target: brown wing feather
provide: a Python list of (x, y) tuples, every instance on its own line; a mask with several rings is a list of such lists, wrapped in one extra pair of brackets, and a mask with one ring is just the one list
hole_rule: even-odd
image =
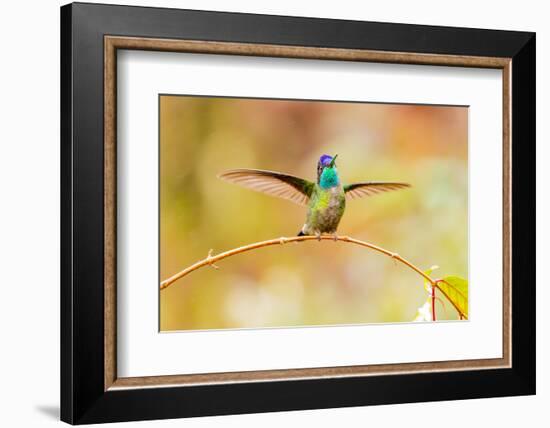
[(313, 183), (298, 177), (271, 171), (251, 169), (236, 169), (223, 172), (218, 176), (220, 179), (243, 186), (256, 191), (285, 199), (300, 205), (307, 205), (313, 188)]
[(402, 189), (411, 187), (411, 185), (407, 183), (381, 182), (363, 182), (361, 183), (355, 183), (348, 185), (344, 186), (344, 190), (346, 194), (346, 196), (352, 199), (356, 199), (365, 196), (369, 196), (384, 192)]

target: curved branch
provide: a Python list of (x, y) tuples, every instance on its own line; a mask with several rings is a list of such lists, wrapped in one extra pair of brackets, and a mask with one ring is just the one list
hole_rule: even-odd
[(446, 281), (439, 279), (433, 279), (419, 268), (399, 255), (376, 245), (347, 236), (328, 236), (324, 235), (319, 237), (313, 236), (306, 236), (284, 237), (259, 242), (240, 247), (212, 256), (212, 250), (210, 250), (207, 257), (203, 260), (199, 261), (160, 283), (160, 290), (164, 289), (190, 273), (202, 267), (209, 265), (217, 269), (219, 267), (214, 264), (218, 261), (237, 254), (268, 246), (279, 245), (294, 242), (317, 240), (327, 240), (345, 242), (354, 244), (371, 249), (390, 257), (398, 261), (416, 272), (429, 282), (434, 289), (438, 289), (449, 301), (458, 313), (461, 319), (467, 319), (467, 317), (454, 302), (450, 299), (445, 290), (440, 287), (438, 283)]
[(215, 264), (218, 261), (237, 254), (268, 246), (279, 245), (295, 242), (314, 240), (336, 240), (342, 242), (352, 243), (364, 247), (369, 248), (392, 258), (405, 265), (419, 274), (433, 286), (438, 288), (438, 280), (433, 279), (419, 268), (397, 254), (370, 243), (346, 236), (322, 236), (318, 238), (315, 236), (296, 236), (294, 237), (283, 237), (255, 243), (240, 247), (212, 256), (212, 249), (206, 258), (190, 266), (167, 279), (161, 282), (160, 289), (163, 290), (178, 280), (192, 272), (202, 267), (209, 265), (218, 268)]

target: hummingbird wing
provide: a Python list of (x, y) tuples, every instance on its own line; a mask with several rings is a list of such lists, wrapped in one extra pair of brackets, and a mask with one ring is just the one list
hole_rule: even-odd
[(300, 205), (307, 205), (315, 183), (294, 176), (271, 171), (254, 169), (235, 169), (223, 172), (217, 177), (226, 181), (240, 185), (259, 192), (289, 200)]
[(411, 187), (411, 185), (407, 183), (385, 182), (362, 182), (358, 183), (355, 183), (343, 186), (346, 196), (352, 199), (356, 199), (365, 196), (369, 196), (380, 193), (390, 191), (402, 189)]

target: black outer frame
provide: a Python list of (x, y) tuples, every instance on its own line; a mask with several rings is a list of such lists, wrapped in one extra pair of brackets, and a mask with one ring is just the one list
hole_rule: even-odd
[[(535, 394), (535, 37), (535, 33), (365, 22), (168, 9), (76, 3), (61, 7), (61, 420), (75, 424), (338, 407)], [(512, 58), (512, 265), (512, 368), (502, 369), (371, 376), (352, 378), (319, 379), (104, 391), (104, 359), (103, 224), (104, 214), (103, 185), (103, 35), (111, 35), (360, 49), (439, 54), (505, 57)]]

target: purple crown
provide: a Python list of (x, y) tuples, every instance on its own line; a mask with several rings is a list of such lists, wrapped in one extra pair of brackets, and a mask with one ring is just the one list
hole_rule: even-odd
[(329, 166), (332, 160), (332, 156), (324, 154), (320, 158), (320, 163), (325, 166)]

